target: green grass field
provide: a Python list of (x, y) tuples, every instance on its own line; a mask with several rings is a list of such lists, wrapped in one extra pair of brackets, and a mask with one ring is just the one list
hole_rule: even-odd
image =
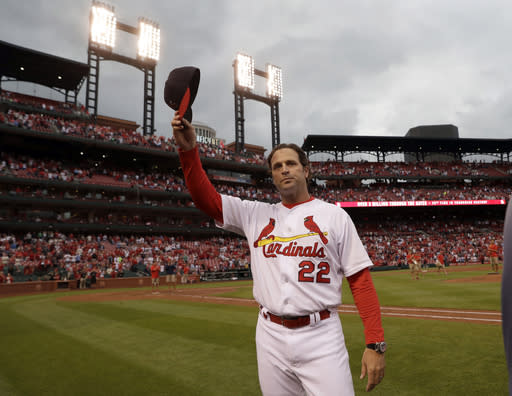
[[(0, 299), (0, 395), (259, 395), (254, 338), (258, 308), (161, 299), (128, 301), (84, 302), (59, 301), (61, 296), (98, 293), (102, 291), (76, 291)], [(387, 363), (385, 380), (371, 393), (375, 395), (507, 395), (507, 373), (500, 325), (383, 317), (384, 327), (390, 348), (386, 355)], [(446, 283), (443, 275), (428, 272), (419, 282), (411, 282), (408, 271), (389, 273), (374, 273), (373, 277), (382, 306), (432, 307), (500, 310), (500, 283)], [(341, 314), (357, 395), (363, 395), (366, 381), (359, 381), (360, 364), (364, 343), (361, 321), (357, 315)], [(247, 282), (221, 284), (241, 286), (230, 297), (251, 298), (251, 284)], [(488, 269), (476, 267), (474, 271), (450, 273), (448, 278), (469, 278), (486, 275)], [(344, 302), (351, 304), (350, 291), (344, 290)], [(218, 286), (210, 283), (206, 287)]]

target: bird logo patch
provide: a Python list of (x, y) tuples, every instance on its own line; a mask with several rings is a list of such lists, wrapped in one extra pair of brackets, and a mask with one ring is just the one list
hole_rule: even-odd
[(308, 216), (304, 218), (304, 224), (307, 229), (314, 233), (318, 234), (325, 246), (328, 242), (328, 240), (325, 236), (327, 233), (324, 234), (320, 229), (318, 225), (314, 222), (313, 217), (314, 216)]

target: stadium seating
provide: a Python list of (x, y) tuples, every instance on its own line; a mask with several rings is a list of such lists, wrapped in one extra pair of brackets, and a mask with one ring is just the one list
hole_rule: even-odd
[[(84, 109), (59, 102), (3, 91), (0, 99), (5, 107), (0, 113), (0, 135), (4, 126), (17, 133), (21, 130), (45, 134), (41, 150), (9, 142), (10, 148), (0, 150), (0, 222), (3, 232), (0, 236), (0, 282), (45, 279), (78, 279), (83, 272), (89, 280), (93, 273), (97, 278), (148, 275), (148, 265), (156, 258), (176, 262), (204, 279), (208, 278), (207, 274), (249, 268), (249, 250), (245, 239), (216, 230), (213, 222), (200, 214), (191, 201), (179, 169), (157, 169), (114, 161), (102, 163), (96, 160), (97, 156), (72, 158), (53, 148), (54, 144), (77, 137), (84, 139), (74, 143), (90, 149), (96, 141), (113, 143), (128, 151), (142, 148), (177, 153), (173, 140), (157, 136), (144, 136), (138, 132), (93, 124)], [(512, 165), (508, 163), (458, 162), (405, 163), (397, 162), (316, 162), (312, 163), (312, 195), (330, 202), (378, 201), (465, 200), (473, 199), (508, 200), (511, 193)], [(377, 266), (403, 267), (408, 249), (412, 248), (422, 253), (422, 259), (429, 264), (441, 250), (450, 264), (457, 265), (483, 261), (487, 242), (494, 237), (500, 243), (503, 224), (499, 208), (479, 213), (473, 210), (466, 215), (449, 208), (435, 211), (426, 210), (412, 214), (400, 209), (384, 211), (350, 211), (369, 255)], [(238, 155), (222, 147), (199, 143), (199, 153), (205, 159), (219, 160), (209, 166), (223, 170), (236, 168), (241, 163), (259, 165), (258, 173), (253, 175), (253, 184), (216, 179), (212, 180), (219, 192), (249, 199), (277, 202), (279, 197), (268, 178), (261, 173), (264, 157), (247, 153)], [(98, 146), (95, 154), (103, 153)]]

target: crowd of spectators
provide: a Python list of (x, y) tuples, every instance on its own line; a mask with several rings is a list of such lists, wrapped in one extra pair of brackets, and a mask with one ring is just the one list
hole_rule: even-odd
[[(87, 121), (66, 119), (33, 113), (28, 113), (18, 110), (10, 109), (6, 112), (0, 112), (0, 124), (4, 124), (15, 127), (50, 133), (58, 133), (63, 135), (74, 136), (90, 139), (105, 141), (113, 143), (133, 145), (143, 147), (162, 150), (170, 152), (177, 152), (177, 147), (174, 142), (174, 139), (156, 135), (144, 135), (138, 131), (121, 128), (114, 128), (110, 126), (100, 125)], [(265, 165), (265, 158), (261, 155), (249, 152), (245, 152), (238, 154), (229, 150), (224, 147), (198, 142), (198, 147), (200, 156), (208, 158), (260, 165)]]
[(115, 185), (120, 187), (131, 188), (137, 187), (142, 189), (172, 191), (180, 192), (185, 190), (185, 185), (182, 177), (169, 173), (160, 173), (156, 172), (146, 173), (139, 171), (100, 166), (96, 166), (96, 163), (88, 163), (84, 160), (82, 164), (72, 164), (57, 160), (49, 159), (38, 159), (24, 155), (18, 155), (4, 152), (0, 152), (0, 174), (26, 178), (72, 182), (76, 181), (82, 183), (102, 185)]
[(81, 224), (83, 225), (92, 224), (99, 224), (107, 226), (123, 225), (132, 226), (159, 227), (164, 227), (179, 228), (186, 232), (193, 228), (213, 228), (215, 226), (212, 220), (206, 220), (202, 217), (181, 216), (177, 214), (144, 214), (133, 211), (127, 211), (122, 208), (106, 208), (99, 210), (64, 208), (47, 208), (43, 209), (29, 208), (19, 208), (14, 211), (0, 209), (0, 221), (7, 221), (43, 223), (51, 224), (56, 223)]
[(508, 200), (512, 192), (512, 187), (510, 184), (498, 183), (492, 183), (476, 185), (464, 183), (455, 183), (435, 185), (426, 185), (420, 184), (416, 186), (412, 183), (397, 185), (399, 184), (384, 184), (374, 183), (358, 187), (343, 187), (337, 188), (317, 186), (312, 189), (312, 194), (329, 202), (374, 201), (412, 201), (445, 200), (496, 200), (503, 199)]
[(26, 95), (10, 91), (2, 90), (0, 93), (0, 101), (9, 104), (17, 104), (31, 107), (37, 109), (45, 110), (62, 114), (68, 114), (83, 117), (88, 117), (89, 115), (84, 105), (75, 105), (70, 103), (52, 100), (50, 99)]
[(320, 176), (341, 176), (356, 175), (361, 177), (374, 178), (426, 177), (475, 177), (479, 176), (490, 177), (502, 177), (512, 174), (512, 165), (503, 163), (473, 162), (454, 161), (452, 162), (356, 162), (342, 162), (329, 161), (325, 162), (311, 162), (311, 168), (313, 175)]
[[(202, 276), (206, 272), (230, 271), (249, 268), (250, 264), (248, 244), (244, 238), (230, 237), (211, 237), (207, 239), (189, 239), (164, 236), (77, 235), (54, 232), (39, 232), (20, 236), (0, 234), (0, 283), (7, 283), (16, 280), (69, 280), (96, 277), (148, 276), (151, 264), (157, 259), (163, 265), (171, 262), (177, 265), (179, 273)], [(433, 265), (439, 252), (444, 254), (448, 265), (461, 265), (486, 262), (488, 244), (493, 240), (502, 245), (502, 221), (440, 221), (424, 222), (406, 219), (402, 222), (392, 221), (358, 225), (359, 233), (371, 259), (376, 266), (392, 266), (403, 267), (407, 265), (406, 257), (409, 252), (420, 253), (423, 265)]]
[(155, 200), (143, 194), (132, 193), (130, 194), (121, 194), (115, 191), (104, 190), (100, 185), (96, 191), (61, 189), (37, 185), (23, 185), (12, 183), (0, 184), (0, 196), (21, 197), (27, 198), (48, 199), (71, 201), (94, 201), (100, 203), (104, 203), (135, 204), (155, 207), (160, 206), (179, 208), (193, 207), (194, 205), (192, 201), (188, 199), (178, 199), (172, 196), (166, 199)]
[(231, 271), (249, 268), (249, 254), (247, 242), (242, 238), (217, 237), (200, 240), (190, 240), (166, 236), (78, 235), (53, 232), (41, 232), (33, 234), (29, 233), (19, 236), (12, 234), (0, 234), (0, 283), (8, 283), (17, 280), (31, 281), (36, 280), (78, 280), (82, 278), (109, 278), (132, 276), (148, 276), (150, 266), (156, 261), (165, 265), (171, 263), (176, 265), (179, 274), (200, 275), (206, 272)]
[[(36, 280), (81, 279), (90, 282), (97, 278), (149, 274), (149, 268), (154, 261), (177, 264), (179, 273), (200, 275), (205, 272), (226, 271), (249, 267), (249, 251), (246, 239), (236, 237), (199, 239), (179, 238), (167, 236), (78, 235), (47, 231), (22, 235), (0, 234), (0, 283), (18, 280)], [(144, 197), (144, 191), (188, 192), (181, 174), (127, 169), (90, 163), (85, 160), (76, 164), (53, 159), (44, 159), (0, 151), (0, 174), (21, 178), (73, 182), (98, 186), (95, 192), (71, 188), (54, 189), (39, 185), (0, 184), (0, 195), (77, 200), (91, 200), (177, 207), (194, 207), (189, 199)], [(500, 245), (503, 223), (496, 220), (398, 218), (357, 222), (357, 227), (367, 251), (375, 264), (405, 266), (407, 253), (411, 250), (420, 253), (424, 262), (433, 264), (438, 253), (444, 253), (448, 262), (453, 265), (484, 261), (489, 240), (496, 239)], [(312, 195), (329, 202), (348, 201), (385, 201), (510, 199), (511, 186), (504, 181), (488, 181), (480, 183), (421, 184), (417, 182), (387, 184), (373, 183), (358, 187), (313, 185), (311, 189)], [(372, 179), (415, 177), (503, 177), (512, 174), (511, 164), (458, 162), (416, 163), (392, 162), (383, 163), (327, 161), (311, 163), (313, 177), (354, 175)], [(214, 227), (212, 220), (164, 214), (160, 212), (117, 212), (106, 207), (101, 210), (58, 208), (0, 208), (0, 220), (116, 225), (175, 226), (188, 230), (191, 226)], [(82, 118), (73, 119), (10, 108), (7, 112), (0, 112), (0, 124), (38, 131), (139, 146), (173, 152), (177, 150), (173, 140), (159, 136), (145, 136), (136, 131), (100, 126)], [(218, 192), (253, 200), (276, 202), (280, 197), (269, 181), (266, 187), (216, 181), (214, 183)], [(63, 114), (87, 115), (85, 110), (71, 105), (2, 91), (0, 100), (6, 103), (16, 103)], [(220, 146), (198, 143), (200, 156), (210, 158), (264, 165), (265, 158), (249, 153), (238, 155)], [(126, 187), (127, 193), (101, 191), (102, 186)]]
[(409, 252), (419, 253), (423, 264), (434, 264), (439, 253), (443, 253), (448, 263), (452, 265), (459, 265), (471, 263), (484, 263), (487, 258), (487, 250), (489, 242), (495, 239), (501, 247), (502, 240), (503, 221), (496, 220), (454, 219), (432, 219), (428, 220), (411, 217), (401, 218), (396, 217), (392, 219), (376, 221), (369, 223), (359, 223), (358, 228), (362, 241), (376, 266), (388, 265), (403, 267), (407, 266), (406, 257)]
[[(110, 167), (98, 167), (84, 163), (76, 166), (59, 161), (47, 159), (43, 160), (4, 152), (0, 152), (0, 175), (6, 175), (47, 180), (58, 180), (70, 182), (77, 181), (88, 184), (103, 185), (114, 185), (127, 188), (135, 188), (173, 192), (188, 192), (182, 177), (178, 174), (157, 172), (145, 173), (140, 170), (135, 171)], [(315, 186), (310, 189), (315, 197), (331, 202), (364, 201), (397, 201), (430, 200), (455, 200), (508, 199), (512, 193), (511, 185), (504, 183), (489, 183), (475, 185), (466, 183), (448, 183), (437, 185), (428, 185), (408, 183), (392, 184), (374, 183), (357, 187), (345, 187)], [(269, 201), (279, 201), (279, 195), (272, 186), (264, 187), (238, 184), (222, 183), (216, 181), (215, 184), (219, 192), (237, 196), (246, 199)], [(157, 205), (165, 204), (169, 201), (161, 202), (154, 200), (150, 204)]]
[[(325, 162), (311, 162), (312, 175), (334, 176), (355, 175), (374, 178), (419, 176), (417, 177), (442, 176), (448, 177), (503, 176), (512, 173), (512, 165), (483, 162), (465, 162), (461, 161), (447, 162), (412, 163), (398, 162), (349, 162), (325, 161)], [(65, 134), (113, 142), (123, 144), (128, 144), (171, 151), (177, 151), (173, 139), (155, 135), (146, 136), (139, 132), (131, 130), (113, 128), (109, 126), (103, 126), (85, 121), (59, 118), (35, 113), (28, 113), (10, 108), (6, 113), (0, 112), (0, 123), (32, 130)], [(28, 105), (35, 108), (47, 109), (65, 114), (72, 112), (79, 114), (88, 114), (83, 106), (77, 106), (67, 103), (10, 92), (3, 90), (0, 95), (0, 100), (9, 103), (16, 103)], [(261, 165), (265, 165), (265, 158), (261, 155), (247, 152), (236, 154), (224, 147), (198, 143), (200, 155), (205, 157)]]

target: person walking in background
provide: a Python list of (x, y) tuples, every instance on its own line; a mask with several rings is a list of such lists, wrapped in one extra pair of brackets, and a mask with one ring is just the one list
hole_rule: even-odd
[(442, 271), (441, 270), (443, 271), (445, 275), (448, 275), (445, 267), (445, 261), (444, 256), (442, 252), (440, 252), (437, 256), (435, 264), (438, 270), (437, 271), (438, 273)]
[(491, 241), (489, 245), (488, 246), (488, 253), (489, 259), (491, 266), (491, 271), (494, 273), (499, 273), (499, 249), (495, 239), (491, 239)]
[(190, 270), (189, 266), (185, 263), (183, 266), (183, 268), (181, 278), (181, 282), (182, 284), (186, 284), (188, 283), (188, 279)]
[(160, 259), (159, 258), (155, 261), (154, 261), (150, 268), (151, 273), (152, 287), (152, 293), (154, 294), (158, 294), (159, 292), (159, 287), (160, 267), (160, 262), (159, 264)]
[(169, 291), (171, 291), (171, 285), (173, 288), (175, 292), (177, 288), (177, 283), (176, 274), (177, 270), (176, 265), (172, 262), (172, 258), (169, 258), (167, 264), (165, 268), (166, 274), (166, 282), (168, 286)]
[(412, 250), (411, 249), (407, 255), (407, 262), (409, 266), (411, 274), (412, 279), (415, 280), (419, 280), (419, 275), (421, 271), (420, 267), (420, 263), (418, 259), (418, 254), (416, 253)]

